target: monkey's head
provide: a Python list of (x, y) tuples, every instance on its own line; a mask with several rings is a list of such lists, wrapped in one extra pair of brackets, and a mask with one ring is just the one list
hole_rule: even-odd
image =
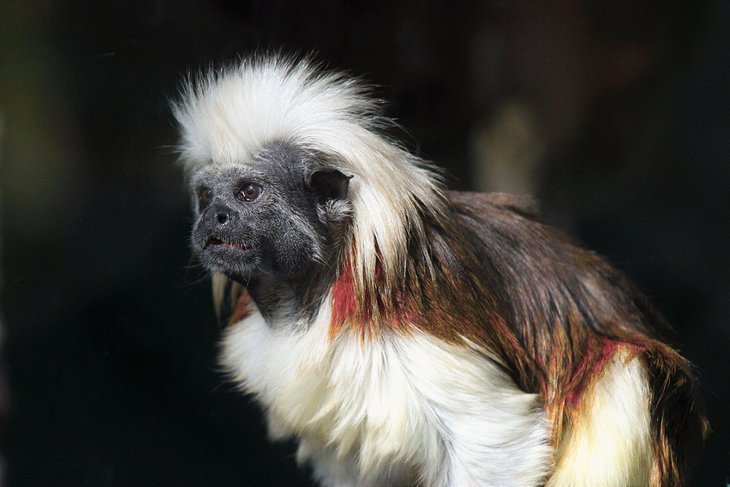
[(192, 246), (202, 264), (210, 271), (220, 272), (245, 285), (264, 276), (279, 280), (292, 281), (314, 273), (318, 267), (334, 266), (338, 244), (342, 238), (351, 208), (347, 198), (350, 177), (329, 165), (324, 165), (322, 156), (294, 144), (274, 143), (266, 146), (248, 160), (222, 165), (206, 165), (199, 169), (190, 180), (196, 211), (196, 219), (192, 234)]
[[(348, 265), (357, 284), (380, 290), (396, 287), (408, 260), (408, 241), (423, 233), (421, 209), (441, 207), (445, 198), (441, 183), (429, 164), (413, 156), (381, 133), (394, 125), (380, 113), (380, 104), (370, 96), (368, 87), (336, 72), (327, 72), (313, 62), (280, 56), (252, 57), (236, 65), (191, 77), (183, 83), (180, 97), (172, 107), (181, 132), (180, 159), (192, 181), (197, 220), (192, 237), (193, 247), (204, 267), (252, 287), (257, 282), (264, 284), (301, 282), (301, 278), (322, 269), (339, 270)], [(326, 289), (328, 279), (319, 279), (315, 285)], [(348, 185), (350, 174), (356, 178)]]

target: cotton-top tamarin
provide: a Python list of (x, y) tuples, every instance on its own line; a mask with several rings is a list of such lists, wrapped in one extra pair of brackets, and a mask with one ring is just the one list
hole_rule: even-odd
[(189, 80), (173, 110), (182, 132), (181, 159), (189, 172), (196, 216), (191, 243), (202, 264), (213, 273), (214, 300), (227, 319), (221, 361), (242, 390), (255, 396), (265, 411), (271, 438), (297, 437), (299, 462), (310, 462), (315, 477), (324, 486), (418, 485), (423, 486), (677, 486), (687, 482), (689, 458), (708, 428), (699, 407), (696, 381), (686, 360), (658, 338), (663, 324), (646, 299), (600, 257), (575, 245), (569, 238), (540, 221), (529, 202), (516, 197), (447, 191), (433, 166), (403, 149), (382, 132), (391, 125), (361, 83), (341, 74), (324, 71), (309, 61), (263, 56)]

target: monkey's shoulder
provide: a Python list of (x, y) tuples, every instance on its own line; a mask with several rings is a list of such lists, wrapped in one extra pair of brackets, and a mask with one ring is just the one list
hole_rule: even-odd
[(539, 204), (532, 196), (498, 192), (488, 193), (461, 191), (449, 191), (448, 196), (449, 200), (456, 208), (463, 209), (470, 209), (479, 213), (504, 212), (516, 214), (532, 220), (541, 220)]

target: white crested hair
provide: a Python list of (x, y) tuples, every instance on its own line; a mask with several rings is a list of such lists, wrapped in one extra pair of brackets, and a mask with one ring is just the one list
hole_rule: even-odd
[(353, 268), (359, 284), (372, 289), (376, 284), (375, 278), (378, 261), (383, 268), (377, 284), (382, 289), (391, 289), (404, 272), (409, 232), (422, 236), (421, 211), (440, 214), (444, 199), (442, 184), (431, 165), (408, 152), (383, 134), (383, 129), (394, 123), (380, 114), (377, 101), (368, 96), (366, 86), (340, 73), (326, 72), (308, 59), (297, 61), (281, 56), (247, 58), (235, 66), (188, 78), (184, 85), (181, 98), (174, 106), (174, 113), (182, 131), (181, 160), (189, 173), (207, 165), (245, 164), (267, 145), (276, 142), (290, 143), (328, 156), (327, 164), (353, 177), (348, 195), (353, 207)]

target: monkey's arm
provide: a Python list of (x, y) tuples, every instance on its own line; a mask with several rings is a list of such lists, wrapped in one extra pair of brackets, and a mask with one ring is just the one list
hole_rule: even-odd
[(484, 241), (480, 257), (489, 263), (500, 277), (489, 284), (505, 291), (508, 301), (502, 307), (518, 347), (506, 348), (516, 382), (526, 390), (541, 393), (550, 420), (557, 468), (547, 485), (686, 485), (691, 462), (709, 429), (698, 400), (697, 381), (689, 363), (662, 340), (670, 328), (648, 301), (627, 279), (598, 256), (575, 245), (567, 236), (543, 224), (531, 201), (500, 194), (453, 193), (449, 194), (465, 225)]

